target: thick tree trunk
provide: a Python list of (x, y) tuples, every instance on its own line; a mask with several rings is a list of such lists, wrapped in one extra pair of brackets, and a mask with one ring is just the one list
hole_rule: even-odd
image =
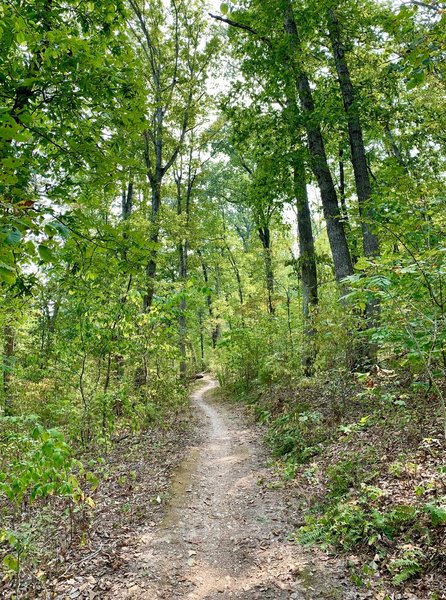
[(328, 27), (331, 44), (345, 111), (347, 116), (349, 138), (352, 162), (358, 199), (360, 217), (363, 236), (363, 245), (365, 257), (373, 257), (379, 255), (379, 242), (370, 223), (371, 217), (371, 211), (368, 205), (372, 193), (361, 124), (355, 101), (355, 93), (345, 55), (345, 51), (342, 41), (339, 23), (334, 9), (329, 9), (328, 14)]
[(300, 50), (300, 40), (294, 16), (291, 0), (286, 0), (286, 8), (284, 14), (284, 25), (288, 36), (291, 53), (291, 60), (294, 78), (302, 112), (305, 120), (305, 127), (311, 161), (311, 167), (318, 183), (320, 190), (324, 216), (327, 227), (327, 232), (333, 259), (336, 279), (340, 281), (344, 278), (353, 274), (353, 267), (339, 208), (337, 194), (326, 156), (325, 146), (320, 126), (315, 118), (315, 108), (310, 84), (307, 76), (299, 64), (297, 56)]
[(274, 291), (274, 274), (272, 265), (272, 261), (271, 240), (269, 227), (265, 226), (258, 229), (259, 237), (261, 241), (264, 253), (265, 273), (267, 296), (267, 308), (270, 315), (275, 315), (275, 310), (273, 301)]
[[(329, 35), (344, 106), (347, 117), (349, 140), (361, 222), (364, 255), (370, 259), (379, 255), (379, 242), (371, 224), (373, 217), (370, 205), (372, 190), (370, 181), (361, 123), (357, 107), (355, 103), (355, 93), (347, 62), (338, 19), (334, 9), (329, 9), (327, 15)], [(372, 300), (367, 303), (366, 312), (367, 327), (375, 327), (379, 317), (379, 300)], [(362, 353), (366, 355), (369, 363), (376, 362), (377, 348), (375, 344), (369, 344)]]
[(301, 160), (296, 158), (294, 164), (294, 187), (296, 200), (299, 243), (299, 255), (302, 285), (303, 309), (303, 315), (305, 342), (303, 361), (304, 370), (306, 375), (311, 375), (313, 365), (315, 357), (314, 338), (315, 332), (313, 324), (313, 313), (318, 305), (318, 289), (316, 261), (311, 219), (305, 175), (305, 166)]
[(132, 212), (133, 208), (133, 199), (134, 185), (133, 181), (130, 181), (127, 186), (123, 188), (122, 194), (121, 213), (122, 220), (125, 221), (129, 218)]
[(339, 150), (339, 192), (341, 208), (342, 216), (344, 222), (348, 223), (348, 211), (346, 203), (345, 178), (344, 153), (343, 149), (341, 147)]
[(294, 166), (294, 187), (296, 199), (298, 232), (299, 236), (299, 248), (302, 278), (303, 298), (303, 310), (304, 318), (308, 319), (312, 309), (318, 305), (317, 273), (315, 252), (310, 210), (309, 206), (304, 166), (302, 162), (296, 160)]

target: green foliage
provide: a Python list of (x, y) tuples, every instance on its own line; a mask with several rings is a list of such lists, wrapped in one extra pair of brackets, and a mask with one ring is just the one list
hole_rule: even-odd
[(320, 516), (307, 516), (305, 525), (298, 530), (297, 536), (299, 541), (304, 544), (317, 543), (325, 546), (332, 545), (349, 551), (356, 546), (364, 544), (373, 546), (381, 541), (384, 537), (391, 540), (397, 533), (416, 521), (418, 512), (414, 507), (402, 505), (387, 512), (383, 512), (371, 506), (368, 494), (364, 494), (357, 500), (336, 502)]
[(348, 493), (350, 489), (358, 489), (360, 485), (372, 480), (377, 476), (373, 469), (373, 459), (374, 457), (373, 448), (368, 451), (359, 453), (352, 457), (342, 460), (327, 468), (327, 474), (328, 498), (339, 498), (344, 496)]
[(12, 578), (18, 576), (21, 567), (21, 563), (26, 557), (31, 548), (31, 537), (30, 532), (25, 529), (20, 531), (15, 531), (0, 529), (0, 546), (6, 543), (8, 550), (3, 556), (1, 564), (2, 570), (6, 579)]
[[(0, 501), (4, 513), (7, 506), (11, 507), (12, 516), (22, 514), (36, 503), (42, 508), (50, 502), (59, 501), (59, 510), (68, 509), (71, 520), (73, 516), (73, 507), (95, 508), (94, 500), (84, 492), (81, 486), (81, 480), (85, 481), (93, 491), (99, 482), (94, 474), (85, 470), (82, 463), (74, 459), (72, 448), (65, 442), (62, 434), (57, 429), (45, 429), (34, 415), (27, 417), (1, 417), (0, 422)], [(19, 576), (22, 564), (33, 550), (33, 544), (39, 534), (38, 530), (32, 527), (25, 521), (18, 521), (14, 527), (14, 519), (9, 517), (0, 529), (0, 550), (2, 557), (1, 565), (5, 580)]]
[(284, 457), (288, 462), (297, 464), (309, 462), (311, 458), (319, 453), (321, 447), (316, 443), (319, 438), (318, 434), (321, 430), (320, 425), (322, 415), (317, 412), (306, 411), (298, 412), (298, 409), (288, 411), (271, 421), (269, 425), (268, 442), (272, 447), (274, 455)]
[[(85, 500), (85, 496), (81, 489), (77, 474), (82, 467), (80, 463), (73, 458), (73, 452), (69, 445), (65, 442), (62, 434), (57, 429), (46, 429), (38, 422), (36, 417), (4, 417), (0, 420), (1, 442), (2, 453), (5, 457), (0, 477), (0, 495), (19, 506), (24, 502), (32, 503), (40, 499), (44, 500), (50, 496), (58, 496), (71, 499), (76, 504)], [(6, 457), (17, 457), (8, 460)]]
[(446, 524), (446, 504), (427, 503), (424, 508), (425, 512), (429, 515), (433, 527), (438, 527), (438, 526)]
[[(16, 575), (33, 542), (19, 526), (21, 509), (43, 510), (54, 498), (69, 507), (91, 503), (83, 488), (100, 484), (74, 457), (107, 451), (115, 440), (149, 427), (172, 428), (186, 405), (188, 376), (211, 365), (223, 386), (237, 398), (248, 401), (267, 430), (267, 440), (285, 478), (292, 478), (333, 439), (346, 444), (368, 434), (384, 420), (399, 432), (416, 421), (426, 428), (422, 402), (415, 420), (413, 400), (440, 405), (445, 425), (446, 299), (444, 104), (444, 13), (431, 2), (394, 6), (372, 1), (290, 3), (298, 31), (294, 41), (286, 34), (284, 4), (267, 0), (223, 1), (220, 12), (242, 27), (209, 28), (205, 0), (176, 3), (168, 1), (22, 2), (11, 0), (0, 6), (0, 331), (2, 347), (0, 398), (0, 495), (8, 524), (1, 540), (4, 572)], [(301, 538), (349, 549), (395, 536), (420, 516), (435, 530), (446, 522), (442, 499), (418, 508), (403, 505), (386, 512), (380, 507), (374, 453), (364, 448), (354, 456), (342, 451), (323, 474), (308, 466), (316, 482), (325, 481), (328, 488), (322, 515), (310, 515)], [(330, 177), (334, 182), (355, 273), (341, 283), (335, 280), (328, 232), (338, 218), (324, 223), (315, 191), (319, 166), (310, 155), (320, 129)], [(327, 35), (329, 9), (337, 12), (343, 56), (350, 72), (354, 109), (347, 110)], [(348, 136), (352, 115), (364, 141), (370, 194), (358, 204), (361, 193)], [(420, 572), (426, 560), (409, 548), (389, 569), (397, 584)], [(311, 303), (305, 275), (310, 253), (301, 251), (303, 215), (318, 277)], [(380, 391), (378, 378), (410, 379), (409, 389)], [(360, 386), (352, 417), (341, 392), (344, 385)], [(400, 482), (411, 472), (408, 461), (395, 460), (388, 469)], [(380, 250), (372, 254), (362, 251), (365, 231), (377, 234)], [(420, 502), (433, 487), (421, 482), (414, 491)], [(218, 65), (234, 65), (222, 85)], [(311, 95), (296, 102), (307, 76)], [(303, 213), (305, 190), (309, 197), (309, 216)], [(436, 419), (428, 436), (440, 437)], [(362, 370), (354, 378), (348, 370)]]
[(423, 563), (426, 558), (422, 550), (415, 548), (408, 548), (404, 550), (402, 557), (392, 560), (387, 567), (392, 575), (392, 581), (394, 585), (400, 585), (407, 580), (420, 574), (424, 568)]

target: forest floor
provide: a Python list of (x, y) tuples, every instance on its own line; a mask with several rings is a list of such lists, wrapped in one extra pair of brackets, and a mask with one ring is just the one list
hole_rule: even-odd
[[(306, 550), (287, 539), (302, 518), (296, 501), (286, 490), (274, 484), (274, 474), (266, 465), (268, 456), (258, 430), (240, 408), (229, 407), (215, 399), (216, 382), (207, 376), (196, 388), (192, 395), (193, 408), (196, 419), (195, 433), (182, 450), (183, 461), (173, 470), (169, 494), (163, 493), (152, 502), (154, 478), (148, 471), (146, 481), (138, 479), (138, 490), (143, 494), (146, 483), (148, 511), (123, 528), (108, 532), (114, 538), (113, 551), (107, 550), (107, 543), (97, 541), (98, 548), (90, 547), (85, 558), (63, 578), (55, 582), (52, 593), (40, 597), (64, 599), (175, 599), (206, 600), (230, 598), (245, 599), (349, 600), (375, 597), (370, 590), (360, 591), (351, 584), (343, 562), (314, 549)], [(107, 536), (107, 527), (112, 528), (111, 507), (119, 503), (110, 498), (107, 507), (101, 507), (102, 539)]]

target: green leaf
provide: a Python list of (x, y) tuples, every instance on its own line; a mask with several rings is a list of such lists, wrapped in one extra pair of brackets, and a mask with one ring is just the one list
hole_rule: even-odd
[(53, 253), (51, 249), (46, 246), (42, 244), (38, 246), (38, 252), (41, 258), (44, 262), (51, 262), (53, 258)]
[(16, 275), (14, 269), (8, 266), (3, 264), (4, 265), (0, 265), (0, 280), (3, 281), (8, 284), (12, 284), (14, 283), (16, 279)]
[(10, 230), (6, 237), (6, 243), (9, 245), (15, 245), (19, 244), (22, 237), (22, 233), (17, 229), (15, 228), (11, 230)]
[(23, 31), (18, 31), (16, 35), (16, 39), (19, 44), (22, 44), (26, 42), (26, 37)]
[(434, 504), (427, 504), (425, 507), (425, 511), (430, 515), (432, 522), (432, 526), (436, 527), (440, 525), (444, 525), (446, 522), (446, 506), (438, 506)]
[(414, 73), (410, 80), (408, 81), (407, 86), (406, 86), (408, 90), (414, 89), (416, 87), (423, 84), (425, 82), (426, 74), (424, 71), (420, 71), (422, 72), (418, 72)]
[(69, 234), (70, 233), (68, 228), (62, 223), (58, 221), (51, 221), (50, 226), (54, 228), (60, 236), (64, 239), (68, 238)]
[(3, 558), (2, 563), (3, 567), (7, 570), (12, 572), (17, 573), (19, 569), (19, 562), (16, 557), (12, 554), (8, 554)]

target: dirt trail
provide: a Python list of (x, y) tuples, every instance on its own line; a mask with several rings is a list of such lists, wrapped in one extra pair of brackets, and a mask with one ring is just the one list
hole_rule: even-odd
[(213, 404), (208, 394), (217, 384), (210, 378), (206, 378), (191, 396), (202, 421), (202, 443), (190, 450), (189, 455), (175, 474), (171, 492), (171, 501), (161, 524), (143, 531), (131, 559), (115, 575), (112, 587), (105, 597), (117, 599), (126, 598), (153, 600), (157, 598), (199, 600), (238, 598), (246, 600), (263, 599), (353, 599), (363, 597), (352, 589), (335, 561), (322, 561), (315, 553), (307, 553), (285, 538), (292, 529), (290, 504), (280, 490), (266, 489), (257, 482), (265, 476), (265, 453), (257, 441), (255, 432), (220, 404)]

